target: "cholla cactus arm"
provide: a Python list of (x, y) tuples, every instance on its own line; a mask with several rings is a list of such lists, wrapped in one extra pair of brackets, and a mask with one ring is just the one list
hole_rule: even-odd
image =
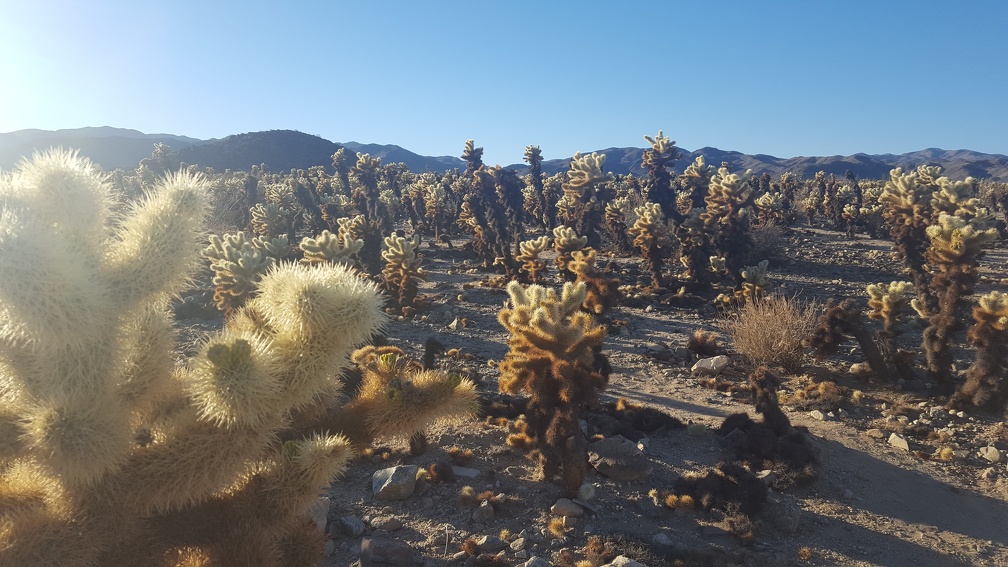
[(967, 371), (966, 382), (952, 398), (951, 405), (955, 407), (965, 407), (970, 406), (996, 412), (1004, 410), (1008, 404), (1008, 332), (1008, 295), (1002, 292), (994, 291), (980, 297), (973, 311), (974, 325), (969, 332), (968, 339), (977, 347), (977, 354), (973, 363)]
[(383, 273), (386, 284), (386, 288), (397, 296), (399, 305), (405, 315), (412, 311), (420, 281), (426, 281), (426, 273), (421, 266), (423, 258), (415, 252), (420, 244), (420, 235), (415, 235), (410, 240), (393, 234), (385, 238), (382, 258), (387, 262)]
[(299, 246), (304, 253), (301, 263), (314, 264), (324, 262), (340, 263), (350, 265), (353, 261), (352, 257), (358, 254), (363, 246), (363, 240), (359, 239), (351, 240), (345, 240), (326, 230), (314, 238), (304, 237)]
[(595, 265), (597, 252), (590, 248), (585, 251), (576, 251), (572, 253), (572, 260), (569, 264), (569, 269), (577, 275), (576, 283), (583, 283), (586, 288), (586, 296), (582, 306), (586, 310), (597, 315), (602, 315), (617, 304), (619, 299), (619, 279), (611, 276), (611, 271), (600, 271)]
[(253, 246), (261, 250), (268, 256), (277, 262), (288, 259), (291, 255), (292, 249), (288, 235), (284, 234), (272, 239), (268, 240), (262, 237), (255, 237), (252, 241)]
[(516, 256), (516, 260), (522, 263), (521, 270), (527, 274), (533, 283), (537, 283), (541, 278), (546, 269), (546, 262), (540, 259), (539, 255), (549, 247), (549, 237), (544, 235), (537, 238), (521, 242), (519, 249), (520, 253)]
[(590, 188), (599, 183), (611, 181), (615, 178), (611, 173), (603, 173), (602, 171), (606, 158), (604, 154), (593, 153), (589, 155), (583, 155), (578, 151), (572, 158), (568, 175), (568, 181), (565, 185), (565, 192), (569, 191), (579, 199), (585, 199)]
[(467, 164), (465, 173), (467, 177), (471, 176), (474, 172), (484, 165), (482, 160), (483, 148), (481, 147), (475, 147), (473, 138), (465, 141), (463, 153), (461, 157)]
[(911, 282), (894, 282), (887, 284), (871, 284), (867, 286), (866, 291), (869, 296), (868, 305), (869, 309), (868, 314), (869, 318), (883, 321), (885, 331), (894, 335), (898, 332), (899, 323), (902, 317), (911, 311), (910, 304), (913, 287)]
[(554, 243), (554, 249), (557, 253), (557, 257), (554, 261), (555, 267), (569, 280), (573, 280), (574, 274), (568, 271), (568, 265), (571, 260), (571, 255), (574, 251), (584, 249), (587, 244), (588, 238), (585, 236), (578, 236), (574, 229), (563, 226), (559, 226), (553, 229)]
[(455, 420), (474, 414), (477, 406), (475, 386), (470, 380), (438, 370), (423, 370), (416, 364), (408, 361), (403, 351), (395, 347), (378, 347), (368, 346), (355, 352), (352, 358), (362, 372), (361, 387), (354, 398), (344, 407), (319, 422), (346, 435), (350, 442), (359, 447), (365, 446), (379, 436), (392, 436), (408, 438), (424, 429), (427, 425), (440, 421)]
[(646, 184), (645, 198), (649, 201), (659, 204), (665, 216), (676, 222), (681, 222), (682, 216), (677, 207), (677, 199), (672, 187), (672, 178), (670, 170), (674, 163), (680, 156), (675, 147), (675, 142), (670, 140), (660, 129), (656, 137), (644, 136), (645, 140), (651, 145), (651, 149), (643, 151), (642, 158), (642, 166), (647, 171), (648, 177)]
[(286, 234), (290, 231), (293, 214), (290, 210), (273, 202), (267, 202), (258, 204), (250, 210), (252, 228), (257, 236), (270, 240)]
[(768, 260), (763, 260), (755, 266), (748, 266), (741, 271), (741, 276), (743, 281), (741, 290), (736, 295), (742, 302), (751, 301), (758, 298), (763, 295), (763, 291), (769, 280), (767, 273)]
[(210, 259), (210, 266), (214, 274), (213, 282), (215, 287), (214, 302), (217, 308), (228, 313), (246, 303), (253, 293), (257, 283), (269, 268), (274, 264), (274, 260), (261, 249), (246, 240), (243, 233), (226, 234), (222, 237), (211, 235), (210, 244), (203, 252), (204, 257)]

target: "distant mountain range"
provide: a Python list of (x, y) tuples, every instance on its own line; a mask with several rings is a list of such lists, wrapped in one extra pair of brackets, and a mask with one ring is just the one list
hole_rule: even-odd
[[(76, 147), (106, 170), (135, 168), (143, 158), (149, 157), (155, 144), (161, 142), (173, 147), (183, 162), (208, 166), (218, 170), (248, 170), (253, 165), (264, 164), (272, 171), (284, 171), (316, 165), (331, 166), (331, 157), (340, 147), (382, 158), (383, 163), (404, 162), (413, 172), (430, 171), (441, 172), (454, 168), (465, 168), (465, 163), (460, 158), (448, 156), (434, 157), (422, 156), (395, 145), (362, 144), (355, 142), (335, 143), (320, 137), (289, 130), (277, 130), (239, 134), (220, 139), (203, 140), (170, 134), (146, 134), (133, 130), (108, 127), (89, 127), (58, 131), (26, 130), (0, 134), (0, 169), (11, 169), (22, 156), (52, 146)], [(843, 176), (848, 170), (864, 180), (885, 178), (892, 167), (910, 168), (925, 164), (942, 166), (949, 177), (960, 179), (969, 176), (1008, 182), (1008, 156), (964, 150), (946, 150), (931, 148), (899, 155), (890, 154), (780, 158), (763, 154), (752, 155), (706, 147), (692, 151), (678, 148), (683, 157), (676, 162), (674, 169), (679, 174), (701, 154), (709, 164), (729, 163), (734, 171), (751, 170), (776, 176), (788, 170), (800, 177), (811, 178), (819, 171)], [(644, 174), (640, 164), (643, 148), (608, 148), (596, 151), (607, 156), (605, 170), (617, 174)], [(544, 161), (543, 168), (549, 175), (569, 168), (569, 158)], [(519, 163), (507, 167), (524, 171), (528, 164)]]

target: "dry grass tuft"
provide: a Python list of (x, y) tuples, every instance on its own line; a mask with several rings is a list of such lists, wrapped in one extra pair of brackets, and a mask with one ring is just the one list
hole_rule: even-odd
[(810, 336), (815, 328), (818, 310), (818, 304), (778, 295), (770, 295), (746, 303), (722, 319), (721, 324), (733, 341), (736, 351), (745, 356), (755, 365), (779, 366), (789, 373), (796, 373), (802, 366), (804, 355), (803, 340)]

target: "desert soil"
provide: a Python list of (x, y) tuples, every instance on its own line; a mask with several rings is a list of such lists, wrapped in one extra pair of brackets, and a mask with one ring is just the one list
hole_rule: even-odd
[[(787, 377), (784, 393), (821, 379), (835, 380), (846, 396), (817, 419), (809, 407), (783, 406), (794, 425), (807, 427), (819, 452), (818, 476), (808, 484), (771, 491), (767, 508), (752, 520), (752, 539), (735, 536), (724, 513), (665, 509), (652, 503), (649, 490), (668, 490), (680, 475), (732, 459), (733, 454), (713, 430), (732, 412), (754, 412), (747, 390), (721, 391), (705, 385), (706, 378), (690, 372), (698, 357), (685, 348), (689, 335), (698, 327), (721, 333), (722, 352), (732, 359), (721, 380), (743, 384), (752, 364), (734, 350), (719, 323), (719, 312), (707, 302), (643, 302), (615, 308), (611, 318), (628, 321), (625, 329), (607, 336), (604, 349), (614, 369), (602, 401), (620, 398), (665, 411), (685, 423), (705, 426), (669, 430), (639, 441), (654, 470), (644, 481), (613, 481), (589, 469), (588, 480), (595, 488), (590, 511), (570, 524), (564, 537), (551, 537), (546, 529), (551, 507), (561, 496), (559, 486), (537, 478), (537, 465), (505, 443), (506, 429), (477, 418), (428, 430), (429, 449), (411, 457), (406, 440), (382, 439), (374, 453), (355, 462), (329, 492), (330, 552), (326, 565), (344, 567), (357, 564), (363, 538), (385, 535), (413, 547), (417, 566), (465, 565), (459, 546), (466, 538), (510, 532), (510, 542), (524, 535), (523, 551), (504, 550), (505, 565), (521, 565), (532, 555), (552, 561), (560, 550), (569, 549), (576, 559), (590, 534), (610, 539), (620, 553), (651, 567), (666, 565), (829, 565), (880, 566), (1008, 565), (1008, 470), (1003, 456), (997, 464), (981, 456), (980, 450), (991, 445), (1008, 454), (1008, 426), (999, 415), (950, 414), (922, 383), (895, 385), (853, 376), (846, 369), (863, 359), (852, 341), (840, 356), (819, 360), (809, 357), (804, 371)], [(430, 301), (430, 310), (412, 320), (394, 320), (387, 329), (389, 342), (420, 358), (425, 340), (432, 335), (463, 357), (442, 357), (438, 364), (470, 373), (486, 396), (497, 392), (498, 365), (507, 350), (507, 335), (496, 317), (507, 298), (503, 289), (480, 284), (488, 276), (458, 250), (424, 248), (429, 279), (420, 290)], [(785, 237), (784, 254), (769, 267), (774, 291), (822, 302), (831, 297), (864, 297), (865, 284), (905, 279), (887, 241), (860, 237), (853, 243), (840, 233), (799, 227)], [(450, 449), (473, 449), (472, 461), (455, 463), (478, 475), (448, 483), (423, 483), (414, 495), (402, 501), (380, 501), (372, 494), (371, 477), (376, 470), (400, 464), (453, 463)], [(462, 485), (511, 496), (518, 503), (487, 521), (473, 520), (473, 509), (458, 501)], [(1002, 245), (984, 258), (980, 291), (1005, 287), (1007, 255)], [(623, 283), (650, 283), (639, 257), (616, 257)], [(345, 516), (362, 520), (363, 535), (343, 535), (337, 525)], [(891, 446), (890, 431), (906, 431), (911, 451)], [(942, 444), (960, 449), (950, 461), (931, 457)], [(952, 437), (943, 442), (928, 438), (927, 433), (940, 430)], [(799, 511), (797, 524), (779, 518)], [(964, 348), (960, 371), (972, 354)]]

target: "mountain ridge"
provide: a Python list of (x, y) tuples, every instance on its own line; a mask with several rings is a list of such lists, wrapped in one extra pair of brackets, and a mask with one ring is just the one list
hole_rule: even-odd
[[(156, 142), (172, 146), (183, 162), (204, 165), (217, 169), (248, 170), (253, 165), (264, 164), (274, 172), (320, 165), (331, 168), (331, 157), (340, 147), (382, 158), (383, 163), (403, 162), (414, 172), (430, 171), (439, 172), (454, 168), (465, 168), (465, 162), (454, 156), (423, 156), (393, 144), (374, 144), (354, 142), (333, 142), (320, 137), (292, 130), (274, 130), (237, 134), (218, 139), (205, 140), (170, 134), (146, 134), (136, 130), (103, 126), (51, 131), (30, 129), (0, 134), (0, 169), (10, 169), (24, 156), (51, 146), (75, 147), (106, 170), (135, 168), (141, 159), (149, 157)], [(682, 156), (672, 167), (678, 174), (702, 154), (708, 164), (717, 165), (727, 161), (735, 171), (753, 170), (756, 174), (767, 173), (776, 177), (787, 170), (802, 178), (812, 178), (818, 170), (841, 176), (850, 171), (860, 178), (885, 178), (893, 167), (914, 168), (923, 164), (940, 165), (949, 177), (959, 179), (969, 176), (980, 179), (987, 178), (997, 181), (1008, 181), (1008, 156), (961, 149), (926, 148), (902, 154), (876, 154), (856, 153), (851, 155), (778, 157), (767, 154), (750, 154), (711, 147), (705, 147), (690, 151), (679, 147)], [(607, 155), (605, 170), (617, 174), (644, 174), (640, 163), (643, 147), (611, 147), (595, 151)], [(544, 160), (542, 169), (548, 174), (566, 171), (571, 158)], [(504, 166), (521, 171), (527, 170), (527, 163), (517, 163)]]

